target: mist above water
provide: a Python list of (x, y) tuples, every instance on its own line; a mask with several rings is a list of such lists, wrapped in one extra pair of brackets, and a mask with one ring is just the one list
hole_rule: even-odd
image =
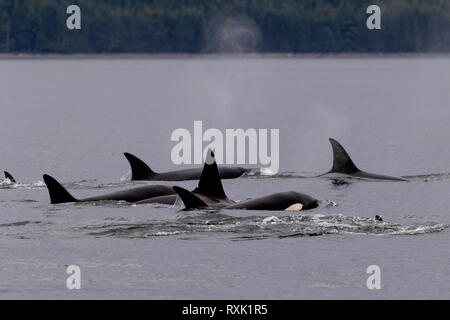
[(244, 53), (255, 52), (259, 47), (261, 39), (261, 33), (258, 27), (253, 20), (243, 15), (235, 15), (224, 19), (222, 18), (217, 18), (210, 21), (208, 30), (211, 31), (207, 33), (206, 38), (207, 44), (205, 50), (206, 52), (227, 53)]

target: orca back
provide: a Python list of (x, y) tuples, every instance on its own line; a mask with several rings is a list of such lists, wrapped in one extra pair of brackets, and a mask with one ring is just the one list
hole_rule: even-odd
[(48, 175), (44, 174), (43, 178), (46, 185), (47, 186), (51, 201), (52, 204), (64, 203), (69, 202), (77, 202), (78, 200), (71, 195), (57, 180), (52, 177)]
[(205, 162), (199, 182), (198, 187), (192, 192), (200, 194), (204, 196), (219, 199), (228, 199), (223, 188), (217, 165), (215, 161), (214, 153), (210, 150), (208, 150), (207, 158)]
[(16, 180), (14, 178), (9, 172), (5, 171), (4, 172), (5, 178), (10, 180), (11, 182), (16, 183)]
[(131, 169), (132, 173), (132, 177), (131, 180), (149, 180), (153, 178), (157, 175), (149, 166), (140, 159), (137, 157), (131, 154), (126, 152), (127, 153), (123, 153), (129, 162)]
[(346, 151), (339, 142), (331, 138), (329, 140), (331, 144), (333, 151), (333, 167), (327, 174), (321, 175), (324, 176), (335, 173), (350, 175), (350, 176), (358, 178), (374, 179), (379, 180), (404, 181), (408, 181), (406, 179), (388, 176), (370, 173), (361, 170), (355, 165), (350, 157)]
[(347, 174), (356, 173), (354, 172), (360, 171), (356, 166), (346, 151), (339, 142), (331, 138), (329, 140), (331, 144), (333, 152), (333, 166), (330, 172), (342, 173)]

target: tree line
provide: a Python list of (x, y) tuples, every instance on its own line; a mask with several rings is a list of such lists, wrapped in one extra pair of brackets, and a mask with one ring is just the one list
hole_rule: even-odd
[[(380, 52), (384, 53), (407, 52), (450, 52), (450, 1), (445, 0), (150, 0), (0, 0), (0, 53), (203, 53), (226, 52), (280, 52), (299, 53)], [(368, 30), (366, 26), (366, 7), (376, 3), (381, 9), (381, 30)], [(81, 30), (68, 30), (66, 26), (66, 8), (74, 3), (81, 8)]]

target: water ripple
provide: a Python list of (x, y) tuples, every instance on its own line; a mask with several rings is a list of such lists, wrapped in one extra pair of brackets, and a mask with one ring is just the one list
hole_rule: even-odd
[(407, 226), (388, 222), (380, 222), (369, 218), (340, 215), (302, 215), (261, 217), (261, 216), (238, 217), (217, 213), (207, 213), (202, 215), (183, 217), (172, 220), (157, 220), (137, 223), (111, 222), (88, 226), (81, 228), (88, 234), (99, 237), (140, 238), (146, 238), (162, 236), (185, 235), (190, 235), (206, 233), (225, 234), (229, 235), (235, 240), (296, 237), (307, 236), (320, 236), (332, 234), (352, 234), (381, 236), (386, 235), (412, 235), (439, 232), (447, 229), (448, 225), (436, 223), (425, 225), (411, 225)]

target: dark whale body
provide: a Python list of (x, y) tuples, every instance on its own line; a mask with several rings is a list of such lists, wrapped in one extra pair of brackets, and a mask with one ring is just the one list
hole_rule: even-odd
[(173, 187), (183, 202), (186, 209), (209, 208), (241, 209), (256, 210), (285, 210), (289, 209), (293, 206), (298, 206), (298, 210), (305, 210), (314, 208), (318, 206), (318, 201), (307, 195), (299, 193), (293, 191), (277, 193), (263, 197), (237, 203), (226, 196), (221, 181), (216, 163), (214, 159), (214, 154), (209, 149), (208, 156), (210, 159), (206, 161), (202, 175), (209, 175), (208, 186), (203, 186), (206, 191), (200, 194), (196, 194), (197, 189), (192, 192), (177, 186)]
[(381, 180), (400, 181), (409, 181), (401, 178), (377, 174), (370, 173), (362, 171), (355, 165), (350, 157), (346, 151), (339, 142), (334, 139), (330, 138), (329, 140), (331, 144), (333, 152), (333, 165), (332, 169), (328, 172), (318, 177), (326, 177), (336, 179), (350, 177), (360, 178)]
[(214, 198), (207, 197), (196, 195), (180, 187), (174, 187), (174, 189), (184, 202), (186, 209), (207, 208), (241, 209), (250, 210), (282, 211), (287, 210), (291, 207), (300, 204), (301, 206), (295, 211), (312, 209), (318, 207), (318, 200), (315, 199), (308, 195), (292, 191), (277, 193), (237, 203), (228, 199)]
[[(186, 190), (187, 193), (194, 195), (194, 197), (215, 205), (215, 207), (223, 207), (231, 204), (235, 204), (235, 202), (229, 199), (226, 195), (223, 188), (219, 174), (219, 171), (215, 160), (206, 161), (201, 172), (201, 174), (198, 185), (193, 191)], [(144, 200), (136, 203), (137, 204), (153, 203), (172, 204), (176, 202), (178, 195), (170, 195), (154, 198)], [(207, 157), (209, 157), (213, 154), (210, 150)], [(179, 187), (173, 187), (174, 192)]]
[[(154, 203), (172, 205), (176, 202), (178, 196), (175, 191), (171, 186), (161, 185), (151, 185), (133, 188), (108, 194), (81, 199), (76, 199), (55, 179), (48, 175), (44, 175), (44, 181), (47, 186), (52, 204), (70, 202), (82, 202), (107, 200), (118, 201), (124, 201), (139, 204)], [(206, 162), (201, 173), (198, 185), (192, 192), (198, 196), (212, 199), (215, 197), (222, 201), (225, 196), (218, 172), (217, 166), (215, 162), (211, 165)], [(235, 203), (229, 200), (228, 204)]]
[[(178, 196), (172, 187), (164, 185), (151, 185), (134, 188), (103, 195), (81, 199), (76, 199), (55, 179), (48, 175), (44, 175), (44, 182), (46, 183), (50, 196), (52, 204), (68, 202), (82, 202), (107, 200), (120, 201), (125, 201), (140, 204), (154, 203), (171, 205), (175, 204)], [(198, 185), (192, 192), (199, 197), (205, 197), (211, 199), (216, 198), (222, 201), (225, 196), (218, 172), (216, 162), (212, 164), (205, 163), (203, 170), (200, 177)], [(228, 204), (235, 203), (228, 199)]]
[[(129, 153), (123, 153), (131, 165), (132, 176), (131, 180), (162, 181), (173, 181), (196, 180), (200, 179), (202, 172), (202, 168), (198, 168), (186, 169), (174, 171), (159, 173), (154, 172), (147, 164), (135, 156)], [(219, 170), (220, 179), (230, 179), (237, 178), (250, 171), (250, 169), (239, 167), (221, 167)]]
[(133, 188), (108, 194), (97, 196), (81, 199), (76, 199), (54, 178), (48, 175), (43, 175), (44, 181), (47, 186), (52, 205), (53, 204), (72, 202), (83, 202), (107, 200), (116, 201), (137, 202), (145, 199), (175, 194), (175, 191), (170, 186), (160, 185), (151, 185)]
[(5, 178), (10, 180), (11, 182), (16, 183), (16, 180), (14, 178), (9, 172), (5, 171), (4, 172)]
[(174, 205), (178, 197), (177, 193), (169, 195), (161, 196), (150, 198), (136, 202), (134, 203), (137, 204), (153, 204), (151, 203), (157, 204)]
[(299, 193), (294, 191), (290, 191), (286, 192), (282, 192), (241, 202), (237, 204), (227, 207), (227, 209), (236, 209), (259, 210), (280, 211), (285, 210), (293, 205), (299, 203), (303, 205), (301, 210), (305, 210), (312, 209), (318, 207), (318, 200), (317, 200), (306, 194)]

